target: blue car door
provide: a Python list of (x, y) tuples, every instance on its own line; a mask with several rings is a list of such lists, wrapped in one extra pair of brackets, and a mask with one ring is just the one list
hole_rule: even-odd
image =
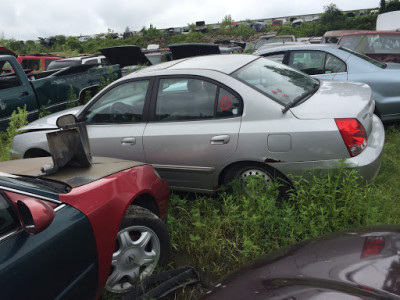
[(0, 299), (94, 299), (97, 286), (98, 279), (97, 264), (97, 254), (95, 242), (90, 223), (83, 213), (67, 205), (59, 205), (55, 210), (55, 216), (51, 224), (42, 232), (32, 235), (27, 233), (21, 228), (18, 217), (6, 191), (2, 190), (0, 183)]

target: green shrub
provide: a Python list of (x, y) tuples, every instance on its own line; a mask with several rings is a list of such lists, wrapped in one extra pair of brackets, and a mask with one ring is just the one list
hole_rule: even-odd
[(0, 133), (0, 161), (8, 160), (11, 158), (9, 152), (13, 138), (17, 134), (17, 130), (21, 127), (25, 126), (28, 122), (27, 121), (28, 114), (27, 113), (26, 107), (25, 105), (23, 109), (17, 107), (17, 111), (13, 111), (12, 115), (11, 115), (9, 124), (6, 131)]

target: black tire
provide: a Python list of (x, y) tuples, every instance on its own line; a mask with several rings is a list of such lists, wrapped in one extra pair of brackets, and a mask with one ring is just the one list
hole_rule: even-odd
[(24, 154), (24, 158), (29, 158), (42, 157), (46, 157), (51, 156), (50, 153), (44, 150), (40, 149), (30, 149)]
[(271, 168), (269, 168), (260, 164), (252, 163), (242, 163), (244, 164), (239, 164), (228, 169), (224, 176), (223, 181), (223, 185), (228, 188), (229, 192), (235, 191), (235, 187), (240, 193), (246, 193), (246, 179), (250, 176), (258, 176), (264, 179), (266, 185), (276, 182), (279, 184), (279, 198), (285, 198), (288, 190), (291, 186), (289, 182), (283, 178), (284, 177)]
[(156, 266), (165, 264), (168, 258), (170, 246), (169, 234), (165, 223), (159, 217), (143, 207), (133, 205), (128, 208), (120, 226), (113, 255), (110, 274), (106, 284), (106, 289), (112, 293), (120, 294), (129, 292), (137, 286), (142, 279), (152, 274)]

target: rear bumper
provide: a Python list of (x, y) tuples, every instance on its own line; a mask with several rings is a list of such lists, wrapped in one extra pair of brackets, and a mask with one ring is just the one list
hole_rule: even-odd
[(326, 173), (329, 171), (337, 170), (343, 167), (357, 169), (361, 177), (367, 182), (372, 182), (378, 174), (381, 166), (381, 161), (385, 138), (385, 134), (384, 127), (381, 120), (374, 114), (373, 119), (372, 129), (368, 139), (368, 144), (362, 153), (353, 158), (316, 161), (281, 163), (274, 164), (273, 166), (284, 174), (290, 174), (294, 176), (304, 176), (306, 171), (311, 170), (315, 170), (319, 173)]

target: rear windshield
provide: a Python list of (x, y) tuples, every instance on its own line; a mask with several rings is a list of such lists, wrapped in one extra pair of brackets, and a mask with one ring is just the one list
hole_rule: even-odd
[(47, 70), (52, 70), (59, 69), (72, 66), (80, 65), (81, 63), (81, 61), (79, 60), (63, 60), (61, 61), (52, 61), (49, 65)]
[(319, 81), (301, 72), (284, 65), (262, 57), (247, 65), (235, 72), (232, 76), (242, 81), (276, 101), (285, 106), (305, 93), (315, 90), (315, 86), (319, 84)]
[(339, 48), (344, 51), (345, 51), (354, 55), (358, 57), (383, 69), (387, 67), (388, 66), (384, 63), (378, 61), (365, 55), (359, 53), (351, 50), (347, 48), (341, 47)]
[(372, 54), (376, 53), (383, 54), (400, 54), (400, 34), (386, 34), (378, 33), (376, 34), (364, 34), (344, 36), (340, 39), (339, 45), (358, 52), (368, 54)]
[(266, 41), (267, 44), (271, 43), (288, 42), (292, 42), (295, 40), (291, 37), (280, 37), (279, 36), (271, 38)]

